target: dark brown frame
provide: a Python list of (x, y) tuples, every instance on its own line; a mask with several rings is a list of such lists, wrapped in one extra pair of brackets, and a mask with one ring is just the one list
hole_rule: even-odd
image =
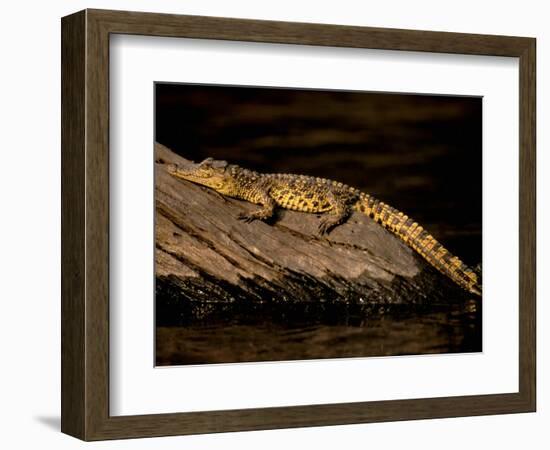
[[(93, 440), (329, 425), (524, 412), (536, 411), (535, 264), (535, 38), (529, 38), (343, 26), (98, 10), (86, 10), (62, 18), (62, 431), (85, 440)], [(323, 46), (519, 57), (520, 85), (519, 115), (520, 119), (519, 157), (520, 161), (519, 362), (519, 392), (502, 394), (249, 409), (131, 416), (109, 416), (109, 171), (109, 35), (113, 33)]]

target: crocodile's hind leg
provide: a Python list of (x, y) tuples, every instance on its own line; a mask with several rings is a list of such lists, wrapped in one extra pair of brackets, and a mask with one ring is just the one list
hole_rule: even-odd
[(344, 223), (348, 219), (351, 214), (352, 210), (347, 201), (330, 192), (327, 195), (327, 200), (333, 206), (321, 219), (318, 229), (320, 234), (322, 235), (330, 233), (334, 228)]

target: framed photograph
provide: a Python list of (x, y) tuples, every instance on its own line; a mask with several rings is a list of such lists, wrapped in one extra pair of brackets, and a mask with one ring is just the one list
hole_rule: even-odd
[(85, 440), (94, 440), (418, 419), (535, 411), (535, 38), (529, 38), (96, 10), (87, 10), (62, 18), (62, 431)]

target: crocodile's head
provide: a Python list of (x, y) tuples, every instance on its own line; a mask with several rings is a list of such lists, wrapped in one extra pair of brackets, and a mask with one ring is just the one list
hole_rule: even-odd
[(226, 171), (228, 165), (227, 161), (215, 160), (212, 158), (208, 158), (200, 163), (193, 163), (183, 166), (179, 166), (175, 164), (170, 164), (167, 169), (168, 173), (176, 177), (209, 187), (218, 191), (223, 191), (225, 186), (228, 184), (228, 178)]

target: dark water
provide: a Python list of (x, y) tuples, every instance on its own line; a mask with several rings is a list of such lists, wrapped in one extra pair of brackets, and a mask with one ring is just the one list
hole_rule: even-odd
[(293, 309), (285, 307), (286, 312), (259, 311), (255, 314), (233, 314), (230, 320), (215, 319), (178, 326), (162, 326), (157, 328), (157, 365), (167, 365), (314, 359), (331, 358), (469, 352), (481, 351), (481, 316), (478, 303), (473, 300), (463, 304), (430, 306), (375, 307), (351, 306), (334, 311), (329, 308), (322, 310), (314, 306), (297, 306)]
[[(198, 161), (210, 156), (263, 172), (282, 172), (312, 175), (338, 180), (371, 194), (413, 217), (450, 250), (471, 267), (481, 262), (482, 98), (462, 97), (223, 87), (192, 85), (156, 84), (156, 140), (189, 159)], [(479, 303), (449, 298), (445, 305), (417, 305), (389, 308), (313, 305), (232, 311), (224, 310), (203, 320), (188, 320), (184, 317), (157, 315), (157, 363), (161, 365), (328, 358), (481, 351), (481, 309)]]

